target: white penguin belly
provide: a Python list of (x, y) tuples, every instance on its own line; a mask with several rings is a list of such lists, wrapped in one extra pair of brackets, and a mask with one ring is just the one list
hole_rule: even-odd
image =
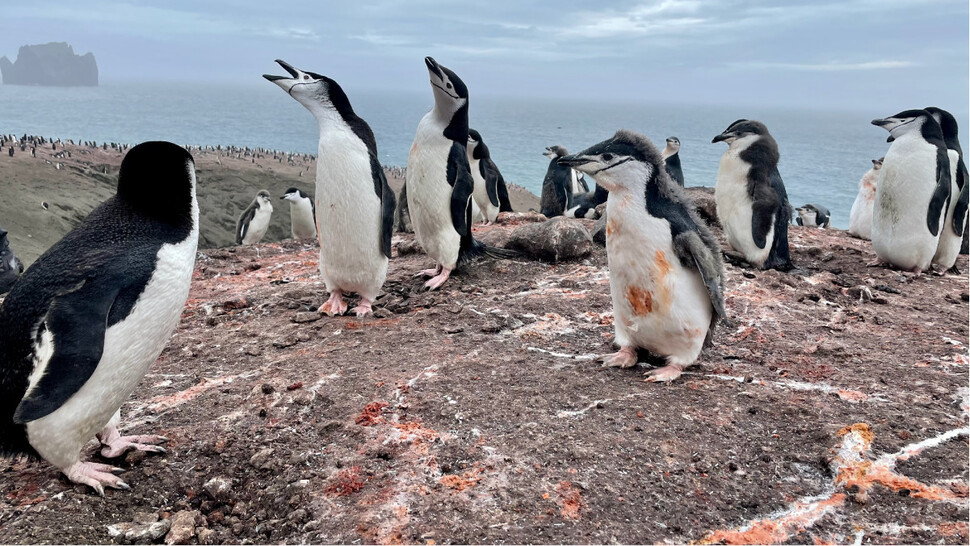
[(875, 183), (878, 176), (878, 171), (870, 170), (864, 177), (860, 184), (860, 188), (850, 211), (849, 232), (861, 238), (869, 240), (871, 236), (873, 205), (875, 194)]
[(748, 164), (735, 157), (735, 153), (730, 149), (721, 157), (715, 189), (715, 202), (718, 216), (729, 244), (733, 249), (742, 253), (748, 262), (760, 267), (764, 264), (769, 255), (774, 235), (774, 221), (768, 231), (764, 248), (758, 248), (754, 241), (752, 229), (753, 208), (751, 198), (747, 191), (747, 176), (749, 168)]
[(919, 137), (905, 135), (895, 141), (887, 152), (881, 169), (873, 207), (872, 234), (873, 249), (879, 258), (902, 269), (928, 269), (937, 248), (939, 234), (934, 236), (929, 230), (927, 224), (927, 212), (936, 184), (936, 148)]
[(460, 243), (460, 234), (455, 230), (451, 215), (451, 204), (452, 188), (448, 183), (446, 177), (447, 164), (452, 142), (440, 135), (431, 135), (427, 138), (426, 131), (422, 131), (424, 120), (422, 120), (409, 155), (406, 177), (408, 204), (416, 237), (426, 253), (444, 267), (453, 270), (457, 265)]
[(316, 238), (316, 228), (313, 217), (314, 215), (312, 206), (309, 199), (300, 199), (299, 201), (290, 203), (291, 228), (291, 233), (294, 238), (302, 239), (309, 238)]
[[(953, 219), (955, 212), (959, 190), (956, 180), (959, 155), (955, 150), (947, 150), (950, 163), (951, 187), (950, 201), (946, 212), (944, 224), (941, 231), (937, 249), (932, 262), (946, 269), (953, 267), (959, 254), (962, 244), (963, 235), (957, 235), (953, 227)], [(966, 224), (966, 215), (961, 221)]]
[(709, 294), (698, 272), (682, 266), (673, 250), (669, 224), (646, 213), (641, 204), (611, 194), (607, 206), (607, 247), (616, 341), (620, 346), (637, 346), (668, 358), (669, 363), (687, 366), (694, 362), (700, 353), (710, 325), (713, 309)]
[(250, 221), (247, 232), (242, 242), (244, 244), (255, 244), (259, 242), (268, 230), (273, 209), (270, 204), (265, 206), (260, 206), (256, 211), (254, 216)]
[(479, 169), (480, 160), (471, 160), (470, 163), (471, 172), (474, 180), (473, 199), (479, 209), (482, 216), (487, 222), (494, 222), (498, 217), (499, 207), (490, 202), (487, 192), (486, 182)]
[(354, 291), (371, 300), (376, 299), (386, 278), (388, 259), (383, 253), (381, 236), (382, 214), (381, 202), (375, 192), (368, 151), (365, 145), (349, 131), (333, 130), (321, 135), (316, 183), (316, 206), (320, 248), (320, 271), (328, 290)]
[[(57, 410), (26, 425), (28, 440), (41, 456), (62, 470), (77, 460), (80, 449), (99, 432), (128, 398), (167, 344), (179, 320), (188, 295), (194, 266), (199, 230), (196, 226), (187, 240), (175, 245), (166, 244), (159, 251), (154, 273), (128, 316), (106, 330), (104, 342), (104, 351), (96, 369), (88, 381)], [(196, 207), (194, 225), (198, 226), (198, 215)]]

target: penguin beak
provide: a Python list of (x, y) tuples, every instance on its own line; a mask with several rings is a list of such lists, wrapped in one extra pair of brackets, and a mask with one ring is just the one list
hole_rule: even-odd
[(876, 126), (883, 127), (890, 124), (891, 122), (890, 120), (886, 119), (875, 119), (871, 121), (871, 124)]
[(562, 166), (566, 166), (574, 168), (591, 162), (591, 160), (585, 157), (577, 155), (568, 155), (562, 157), (558, 159), (557, 164)]
[(277, 59), (276, 62), (288, 72), (291, 77), (264, 74), (263, 77), (269, 81), (274, 83), (281, 87), (285, 91), (289, 92), (293, 86), (299, 81), (300, 75), (300, 71), (284, 61)]
[(726, 141), (734, 137), (734, 135), (733, 134), (725, 133), (721, 133), (713, 138), (712, 143), (715, 143), (719, 142)]
[(431, 57), (427, 56), (425, 60), (426, 65), (429, 71), (436, 76), (439, 80), (443, 80), (444, 78), (443, 74), (437, 62)]

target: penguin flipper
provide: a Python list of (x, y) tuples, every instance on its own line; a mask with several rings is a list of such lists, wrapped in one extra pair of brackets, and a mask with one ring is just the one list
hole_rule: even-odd
[(951, 198), (951, 184), (949, 164), (949, 158), (945, 147), (938, 147), (937, 156), (937, 184), (930, 201), (927, 213), (927, 226), (931, 234), (935, 236), (940, 233), (940, 227), (942, 223), (941, 216)]
[(471, 246), (471, 210), (470, 205), (474, 184), (464, 147), (455, 141), (450, 151), (447, 164), (447, 181), (452, 187), (452, 192), (450, 206), (453, 226), (462, 239), (461, 245), (462, 249), (466, 248), (466, 236), (468, 240), (467, 245)]
[(486, 193), (489, 201), (492, 205), (498, 207), (500, 204), (498, 193), (498, 184), (500, 175), (491, 169), (490, 167), (488, 158), (482, 158), (479, 162), (479, 170), (482, 177), (485, 182)]
[(236, 232), (236, 245), (242, 244), (243, 240), (247, 234), (250, 223), (255, 216), (256, 208), (252, 206), (246, 209), (237, 221)]
[(498, 170), (496, 165), (493, 162), (489, 161), (491, 171), (495, 173), (497, 180), (497, 193), (500, 203), (499, 208), (500, 212), (514, 212), (510, 202), (508, 191), (504, 178)]
[(13, 419), (15, 423), (23, 424), (45, 417), (59, 408), (79, 390), (94, 373), (102, 357), (109, 315), (114, 304), (126, 283), (118, 276), (111, 276), (99, 281), (88, 278), (73, 289), (58, 295), (52, 301), (38, 331), (38, 340), (46, 333), (51, 335), (52, 352), (46, 364), (44, 374), (18, 405)]
[(960, 188), (960, 192), (957, 199), (957, 202), (952, 219), (954, 232), (959, 236), (963, 236), (963, 232), (965, 228), (968, 209), (968, 205), (970, 205), (970, 186), (968, 178), (968, 170), (965, 164), (961, 161), (958, 167), (957, 181)]
[(724, 305), (723, 280), (723, 271), (718, 255), (705, 245), (700, 235), (695, 231), (684, 231), (673, 237), (673, 245), (675, 252), (682, 262), (692, 263), (700, 274), (707, 290), (716, 315), (726, 322), (728, 318)]
[(396, 202), (394, 193), (389, 186), (382, 168), (376, 156), (371, 153), (370, 158), (372, 176), (374, 180), (375, 190), (381, 201), (381, 251), (387, 258), (391, 258), (391, 242), (393, 231), (394, 217)]

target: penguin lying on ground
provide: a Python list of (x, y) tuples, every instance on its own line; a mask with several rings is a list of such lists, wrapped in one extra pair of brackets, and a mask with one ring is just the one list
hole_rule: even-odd
[(683, 188), (685, 184), (679, 154), (681, 143), (677, 137), (672, 136), (667, 138), (665, 147), (661, 155), (664, 161), (664, 166), (666, 171), (673, 181), (674, 181)]
[(467, 152), (470, 168), (474, 182), (473, 198), (479, 209), (485, 225), (489, 225), (496, 221), (500, 211), (498, 193), (498, 186), (500, 175), (496, 169), (491, 169), (489, 163), (491, 162), (488, 148), (483, 141), (480, 134), (475, 129), (469, 129), (468, 134)]
[(301, 239), (317, 238), (315, 205), (313, 199), (306, 193), (294, 187), (290, 187), (279, 199), (289, 201), (290, 205), (291, 232), (292, 238)]
[(960, 274), (955, 265), (956, 259), (960, 252), (967, 223), (969, 190), (968, 185), (968, 170), (963, 158), (962, 148), (959, 141), (958, 125), (953, 115), (946, 111), (935, 107), (930, 107), (925, 109), (939, 123), (948, 152), (948, 158), (950, 163), (951, 195), (946, 214), (945, 221), (933, 262), (952, 273)]
[(824, 229), (829, 227), (830, 221), (830, 213), (828, 209), (820, 205), (811, 204), (807, 204), (795, 209), (797, 213), (796, 221), (799, 226), (815, 227)]
[(871, 236), (873, 206), (879, 174), (884, 158), (872, 160), (873, 167), (864, 174), (859, 183), (858, 193), (850, 210), (849, 233), (863, 239), (870, 240)]
[(666, 358), (667, 366), (649, 372), (647, 381), (671, 381), (696, 360), (704, 347), (710, 345), (717, 319), (727, 319), (724, 307), (724, 274), (719, 245), (679, 186), (666, 173), (659, 153), (645, 136), (622, 129), (613, 137), (576, 154), (558, 159), (562, 164), (589, 174), (610, 192), (607, 202), (607, 248), (616, 341), (621, 351), (602, 358), (607, 366), (629, 367), (636, 364), (638, 346)]
[(62, 471), (73, 482), (87, 484), (103, 495), (104, 486), (128, 490), (128, 485), (112, 473), (124, 471), (111, 465), (80, 461), (81, 450), (95, 435), (102, 445), (101, 455), (115, 458), (130, 450), (165, 452), (158, 444), (168, 440), (159, 436), (121, 436), (118, 430), (119, 410), (165, 346), (179, 320), (187, 298), (195, 260), (199, 228), (194, 164), (191, 155), (179, 146), (165, 142), (146, 142), (130, 149), (121, 164), (117, 194), (106, 201), (26, 270), (0, 307), (0, 453), (40, 456)]
[(938, 246), (942, 225), (951, 191), (951, 180), (948, 153), (940, 126), (926, 110), (907, 110), (884, 119), (873, 120), (872, 124), (883, 128), (891, 133), (887, 141), (892, 143), (884, 159), (874, 201), (872, 231), (873, 248), (880, 262), (919, 274), (930, 267)]
[(597, 206), (607, 201), (609, 191), (603, 186), (599, 184), (595, 184), (594, 191), (573, 196), (572, 205), (564, 214), (565, 217), (595, 219), (598, 218), (596, 211)]
[(778, 146), (763, 123), (757, 121), (741, 119), (734, 122), (724, 132), (713, 138), (712, 143), (725, 142), (730, 146), (721, 157), (715, 189), (716, 210), (729, 245), (735, 250), (741, 252), (747, 262), (762, 269), (788, 270), (792, 268), (788, 244), (788, 228), (792, 214), (785, 187), (777, 168), (779, 157)]
[(540, 212), (548, 218), (562, 215), (568, 209), (572, 199), (574, 171), (568, 167), (559, 164), (558, 159), (569, 154), (564, 147), (556, 145), (547, 147), (543, 155), (551, 159), (543, 181), (540, 199)]
[(268, 229), (273, 210), (270, 193), (266, 190), (260, 190), (250, 205), (242, 212), (237, 221), (236, 230), (236, 244), (250, 245), (259, 243)]
[(390, 256), (395, 199), (378, 159), (376, 140), (368, 124), (356, 114), (342, 88), (331, 78), (297, 69), (281, 60), (276, 60), (292, 77), (263, 75), (266, 79), (276, 84), (308, 109), (316, 119), (320, 130), (318, 152), (315, 197), (319, 206), (318, 228), (320, 245), (319, 269), (331, 297), (320, 308), (321, 313), (341, 315), (348, 309), (342, 298), (344, 292), (357, 292), (362, 298), (353, 312), (359, 317), (372, 312), (372, 304), (379, 294), (385, 280)]
[(472, 237), (472, 203), (473, 181), (467, 157), (468, 127), (468, 90), (460, 78), (452, 71), (440, 65), (431, 56), (425, 59), (435, 100), (434, 107), (420, 121), (409, 155), (406, 173), (409, 207), (416, 236), (426, 253), (436, 261), (436, 268), (422, 271), (418, 275), (433, 276), (424, 286), (433, 290), (441, 286), (455, 269), (482, 255), (498, 258), (516, 257), (519, 253), (487, 246)]
[(10, 247), (7, 237), (7, 231), (0, 227), (0, 295), (8, 292), (23, 271), (24, 267), (21, 261), (14, 253)]

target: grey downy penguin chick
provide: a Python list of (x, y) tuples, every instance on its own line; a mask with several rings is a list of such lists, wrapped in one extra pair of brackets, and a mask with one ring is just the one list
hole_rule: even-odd
[(849, 233), (863, 239), (871, 240), (873, 206), (879, 174), (884, 158), (872, 160), (872, 167), (864, 174), (859, 183), (857, 195), (850, 210)]

